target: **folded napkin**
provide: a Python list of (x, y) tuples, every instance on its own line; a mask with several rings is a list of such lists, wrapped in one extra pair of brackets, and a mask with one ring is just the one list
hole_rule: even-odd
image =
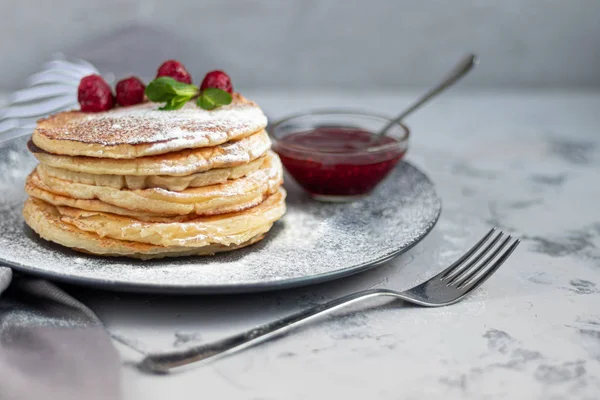
[(101, 322), (90, 309), (55, 285), (45, 280), (15, 275), (10, 268), (0, 266), (0, 400), (40, 399), (81, 400), (120, 399), (120, 361), (119, 356)]

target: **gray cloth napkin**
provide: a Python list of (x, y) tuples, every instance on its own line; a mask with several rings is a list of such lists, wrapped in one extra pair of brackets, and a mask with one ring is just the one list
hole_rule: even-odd
[(55, 285), (45, 280), (16, 275), (8, 268), (0, 266), (0, 400), (40, 399), (91, 400), (120, 400), (120, 361), (119, 356), (101, 322), (91, 310)]

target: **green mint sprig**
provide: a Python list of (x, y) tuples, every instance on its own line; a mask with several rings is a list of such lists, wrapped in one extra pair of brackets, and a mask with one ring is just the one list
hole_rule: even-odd
[(205, 88), (197, 99), (197, 105), (206, 110), (211, 110), (223, 105), (229, 105), (232, 101), (232, 95), (226, 91), (216, 88)]
[(225, 91), (215, 88), (208, 88), (202, 91), (195, 85), (180, 82), (170, 77), (159, 77), (149, 83), (146, 88), (145, 93), (149, 100), (154, 102), (165, 103), (159, 110), (176, 110), (181, 108), (189, 101), (198, 96), (196, 104), (200, 107), (206, 110), (212, 110), (220, 106), (232, 103), (232, 95)]
[(159, 110), (175, 110), (181, 108), (186, 103), (194, 97), (198, 95), (199, 89), (194, 85), (180, 82), (170, 77), (160, 77), (150, 82), (146, 88), (145, 93), (149, 100), (166, 104)]

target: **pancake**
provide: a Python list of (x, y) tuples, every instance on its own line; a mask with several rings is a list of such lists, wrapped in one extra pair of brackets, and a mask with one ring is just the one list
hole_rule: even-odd
[(264, 234), (252, 238), (246, 242), (235, 245), (226, 246), (218, 244), (200, 247), (171, 246), (167, 247), (135, 242), (118, 240), (106, 237), (103, 238), (93, 233), (85, 232), (70, 224), (61, 221), (60, 214), (54, 206), (37, 199), (29, 199), (25, 202), (23, 213), (26, 223), (44, 239), (85, 253), (106, 256), (123, 256), (144, 259), (197, 255), (212, 255), (219, 252), (229, 251), (245, 247), (261, 240)]
[(208, 111), (197, 106), (194, 101), (188, 102), (182, 109), (167, 111), (158, 110), (161, 104), (147, 102), (132, 106), (116, 108), (105, 112), (95, 113), (86, 113), (79, 111), (62, 112), (38, 121), (32, 136), (33, 143), (40, 148), (52, 154), (62, 155), (120, 159), (130, 159), (179, 151), (185, 149), (211, 147), (230, 141), (240, 139), (262, 130), (267, 126), (267, 119), (261, 109), (253, 102), (236, 93), (231, 104)]
[[(246, 209), (262, 202), (266, 196), (275, 192), (282, 182), (283, 170), (279, 159), (274, 153), (265, 158), (260, 169), (244, 177), (216, 185), (188, 189), (178, 192), (157, 188), (139, 190), (117, 189), (71, 182), (45, 175), (42, 171), (35, 170), (27, 179), (26, 190), (32, 196), (40, 198), (54, 205), (65, 205), (89, 210), (110, 212), (122, 215), (131, 215), (126, 212), (109, 209), (102, 209), (103, 205), (114, 206), (140, 214), (140, 212), (155, 215), (214, 215)], [(56, 197), (40, 194), (40, 191), (49, 192)]]
[(263, 130), (245, 138), (216, 146), (185, 150), (171, 153), (134, 159), (120, 159), (85, 157), (74, 157), (49, 153), (37, 147), (33, 142), (29, 141), (29, 149), (40, 162), (52, 167), (78, 172), (93, 174), (126, 175), (139, 176), (165, 175), (172, 176), (184, 176), (219, 168), (228, 168), (246, 164), (264, 155), (270, 148), (271, 142), (266, 131)]
[(285, 192), (281, 190), (268, 198), (258, 206), (240, 212), (209, 217), (202, 217), (184, 222), (155, 223), (143, 222), (133, 218), (104, 213), (92, 212), (66, 207), (57, 207), (61, 221), (74, 226), (83, 231), (96, 234), (100, 237), (107, 237), (123, 241), (130, 241), (170, 247), (170, 246), (201, 247), (217, 244), (228, 246), (242, 244), (259, 235), (265, 234), (276, 220), (282, 217), (285, 212)]
[(152, 188), (160, 188), (172, 191), (182, 191), (189, 188), (202, 187), (222, 183), (249, 175), (259, 169), (263, 164), (265, 159), (270, 153), (246, 164), (233, 167), (212, 169), (205, 172), (198, 173), (185, 176), (153, 176), (103, 175), (91, 174), (72, 171), (53, 167), (43, 164), (38, 164), (37, 169), (39, 175), (52, 177), (66, 181), (96, 186), (108, 187), (116, 189), (131, 189), (136, 190)]

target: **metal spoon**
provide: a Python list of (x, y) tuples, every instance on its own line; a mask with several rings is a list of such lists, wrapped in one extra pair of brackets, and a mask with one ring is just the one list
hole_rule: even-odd
[(407, 116), (429, 100), (456, 82), (468, 72), (470, 71), (477, 62), (477, 57), (473, 54), (469, 54), (463, 58), (440, 83), (431, 89), (408, 108), (395, 118), (388, 123), (382, 130), (377, 133), (377, 136), (384, 135), (391, 127), (400, 122)]

